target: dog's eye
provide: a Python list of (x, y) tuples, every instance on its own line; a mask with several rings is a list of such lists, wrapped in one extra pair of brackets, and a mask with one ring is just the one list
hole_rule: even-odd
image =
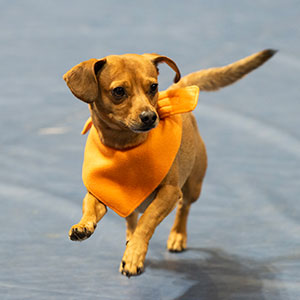
[(156, 94), (158, 88), (158, 84), (157, 83), (153, 83), (152, 85), (151, 83), (150, 90), (151, 95), (152, 94)]
[(112, 90), (112, 94), (115, 98), (119, 100), (125, 96), (126, 94), (125, 89), (122, 87), (117, 87)]

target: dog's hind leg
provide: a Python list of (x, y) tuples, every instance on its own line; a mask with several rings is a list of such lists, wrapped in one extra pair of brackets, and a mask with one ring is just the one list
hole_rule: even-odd
[(170, 252), (181, 252), (185, 250), (186, 249), (187, 237), (187, 221), (190, 208), (191, 205), (185, 197), (181, 199), (177, 205), (176, 217), (167, 242), (167, 247)]
[(107, 210), (106, 206), (91, 194), (87, 193), (83, 201), (83, 205), (82, 209), (83, 213), (82, 217), (79, 223), (71, 227), (69, 234), (70, 239), (74, 241), (81, 241), (86, 239), (90, 237), (93, 233), (95, 229), (97, 224), (102, 218), (106, 214)]
[(169, 237), (167, 243), (167, 249), (171, 252), (181, 252), (185, 250), (187, 246), (187, 223), (189, 211), (192, 203), (196, 201), (199, 198), (201, 190), (202, 182), (195, 182), (195, 178), (192, 176), (190, 176), (185, 184), (182, 189), (183, 194), (183, 198), (179, 201), (177, 205), (177, 209), (174, 223), (170, 232)]
[(197, 148), (202, 151), (199, 152), (192, 171), (190, 175), (182, 188), (183, 198), (179, 201), (177, 205), (177, 209), (174, 223), (170, 232), (169, 237), (167, 243), (167, 249), (171, 252), (181, 252), (185, 250), (187, 246), (187, 223), (189, 211), (192, 203), (196, 201), (199, 197), (201, 192), (202, 184), (206, 170), (207, 161), (205, 148), (204, 143), (200, 142)]

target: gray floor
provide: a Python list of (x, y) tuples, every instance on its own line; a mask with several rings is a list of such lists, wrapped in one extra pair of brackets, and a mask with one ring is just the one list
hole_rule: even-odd
[[(295, 0), (233, 1), (93, 1), (65, 0), (40, 1), (2, 0), (0, 14), (0, 194), (1, 200), (0, 299), (185, 299), (254, 299), (258, 300), (300, 299), (300, 212), (299, 201), (300, 157), (300, 103), (299, 99), (300, 43), (300, 2)], [(216, 93), (201, 93), (198, 106), (195, 113), (209, 153), (209, 167), (202, 196), (192, 209), (189, 224), (189, 250), (181, 254), (169, 254), (164, 248), (174, 215), (170, 216), (161, 224), (151, 242), (146, 262), (146, 271), (141, 277), (128, 279), (118, 274), (118, 267), (125, 247), (124, 220), (111, 212), (102, 220), (93, 236), (82, 244), (68, 241), (68, 228), (80, 219), (81, 203), (85, 190), (81, 180), (81, 167), (85, 137), (80, 136), (81, 127), (88, 116), (87, 106), (73, 97), (62, 79), (62, 75), (75, 64), (92, 57), (100, 58), (109, 54), (156, 52), (169, 56), (176, 61), (184, 74), (203, 68), (227, 64), (265, 48), (273, 48), (281, 50), (272, 60), (237, 84)], [(161, 89), (168, 87), (174, 75), (165, 67), (161, 67)]]

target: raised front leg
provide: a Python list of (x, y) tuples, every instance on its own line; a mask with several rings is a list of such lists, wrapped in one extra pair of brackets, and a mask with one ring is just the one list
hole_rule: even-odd
[(139, 220), (136, 228), (127, 245), (120, 267), (120, 272), (128, 277), (141, 274), (144, 268), (144, 261), (148, 248), (148, 244), (156, 228), (165, 217), (172, 211), (178, 200), (182, 198), (182, 194), (180, 189), (178, 186), (168, 185), (164, 185), (159, 190), (156, 197), (146, 210)]
[(98, 223), (107, 212), (107, 207), (91, 194), (87, 193), (83, 201), (83, 214), (81, 219), (79, 223), (71, 227), (69, 234), (70, 239), (74, 241), (81, 241), (86, 239), (90, 237), (93, 233)]

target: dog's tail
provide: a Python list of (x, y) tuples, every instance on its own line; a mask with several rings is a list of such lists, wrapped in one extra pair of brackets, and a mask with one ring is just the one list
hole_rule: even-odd
[(202, 70), (187, 75), (181, 78), (179, 82), (171, 86), (170, 89), (184, 87), (194, 85), (198, 86), (200, 89), (200, 91), (215, 91), (221, 88), (234, 83), (240, 79), (253, 70), (259, 67), (274, 55), (278, 51), (270, 49), (267, 49), (252, 55), (228, 65), (223, 67), (219, 67)]

